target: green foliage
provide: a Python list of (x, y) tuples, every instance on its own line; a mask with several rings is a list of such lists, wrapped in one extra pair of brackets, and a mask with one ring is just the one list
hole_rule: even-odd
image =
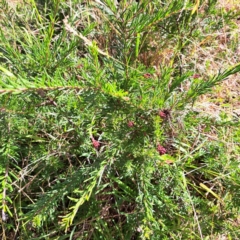
[[(227, 22), (231, 22), (231, 13), (222, 16), (215, 8), (216, 1), (139, 1), (121, 1), (118, 5), (113, 1), (43, 1), (31, 1), (13, 12), (3, 0), (0, 24), (5, 26), (0, 35), (0, 103), (0, 135), (0, 195), (2, 214), (2, 239), (12, 236), (24, 239), (208, 239), (211, 234), (226, 233), (233, 239), (240, 234), (229, 220), (238, 218), (239, 202), (238, 190), (239, 184), (239, 147), (228, 153), (224, 130), (232, 131), (240, 125), (234, 122), (216, 121), (199, 115), (190, 108), (200, 96), (211, 91), (214, 87), (232, 75), (240, 72), (240, 63), (207, 77), (194, 77), (193, 67), (182, 65), (182, 56), (189, 54), (194, 41), (202, 41), (201, 31), (212, 33), (221, 27), (222, 20), (219, 15)], [(217, 139), (209, 141), (208, 135), (218, 123), (220, 127), (216, 131)], [(228, 134), (235, 142), (239, 142), (239, 132), (234, 135)], [(165, 57), (165, 52), (169, 52), (170, 57)], [(5, 213), (10, 219), (3, 219)]]

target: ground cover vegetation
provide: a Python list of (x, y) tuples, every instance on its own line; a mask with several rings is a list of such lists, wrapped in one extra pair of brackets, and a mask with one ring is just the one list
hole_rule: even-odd
[(240, 137), (238, 107), (239, 101), (239, 43), (238, 20), (240, 8), (236, 0), (229, 8), (214, 0), (204, 1), (156, 0), (146, 1), (80, 0), (24, 1), (12, 9), (6, 0), (2, 0), (0, 12), (0, 173), (1, 239), (125, 239), (240, 239), (240, 234), (239, 147)]

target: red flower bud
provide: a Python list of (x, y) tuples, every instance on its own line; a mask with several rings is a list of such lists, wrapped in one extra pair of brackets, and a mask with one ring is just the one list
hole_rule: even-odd
[(134, 126), (134, 122), (133, 121), (129, 121), (127, 124), (129, 128), (130, 126), (130, 128)]
[(149, 73), (146, 73), (142, 75), (144, 76), (142, 77), (147, 78), (151, 78), (153, 76)]
[(92, 143), (94, 148), (97, 149), (100, 147), (100, 142), (96, 140), (92, 137)]
[(200, 77), (202, 76), (198, 74), (194, 74), (192, 77), (195, 79), (199, 78)]
[(162, 119), (165, 119), (167, 116), (165, 112), (160, 110), (158, 114)]
[(167, 150), (161, 145), (159, 143), (157, 146), (157, 151), (158, 151), (160, 155), (162, 155), (166, 154)]

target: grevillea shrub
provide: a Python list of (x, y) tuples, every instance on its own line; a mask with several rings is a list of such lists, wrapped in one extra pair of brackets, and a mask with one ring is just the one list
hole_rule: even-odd
[(3, 0), (1, 11), (0, 62), (0, 122), (0, 164), (2, 223), (2, 239), (200, 239), (208, 239), (211, 234), (228, 232), (233, 240), (236, 233), (233, 226), (227, 225), (229, 219), (234, 219), (237, 206), (236, 173), (230, 166), (237, 164), (234, 158), (236, 151), (231, 153), (232, 163), (224, 157), (227, 150), (222, 142), (206, 140), (215, 122), (192, 111), (191, 107), (200, 95), (210, 92), (213, 87), (230, 76), (240, 71), (240, 65), (229, 66), (213, 75), (196, 75), (193, 61), (183, 65), (183, 57), (191, 54), (195, 42), (204, 42), (204, 32), (209, 35), (213, 34), (225, 24), (231, 23), (235, 13), (230, 11), (226, 13), (216, 7), (216, 1), (119, 1), (56, 1), (30, 1), (12, 11)]

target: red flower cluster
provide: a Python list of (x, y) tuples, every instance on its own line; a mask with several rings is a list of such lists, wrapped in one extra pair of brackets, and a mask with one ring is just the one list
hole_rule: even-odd
[(92, 143), (94, 148), (97, 149), (100, 147), (100, 142), (96, 140), (92, 137)]
[(158, 151), (160, 155), (162, 155), (166, 154), (167, 150), (161, 145), (159, 143), (157, 146), (157, 151)]
[(130, 121), (127, 123), (128, 127), (133, 127), (134, 126), (134, 122), (132, 121)]
[(170, 117), (170, 110), (168, 109), (163, 109), (158, 111), (158, 115), (161, 117), (159, 118), (166, 119)]
[(153, 76), (149, 73), (146, 73), (142, 75), (144, 76), (142, 77), (147, 78), (151, 78)]
[(195, 79), (200, 78), (202, 76), (198, 74), (194, 74), (192, 77)]
[(161, 110), (160, 110), (158, 114), (162, 119), (165, 119), (167, 116), (165, 112)]

